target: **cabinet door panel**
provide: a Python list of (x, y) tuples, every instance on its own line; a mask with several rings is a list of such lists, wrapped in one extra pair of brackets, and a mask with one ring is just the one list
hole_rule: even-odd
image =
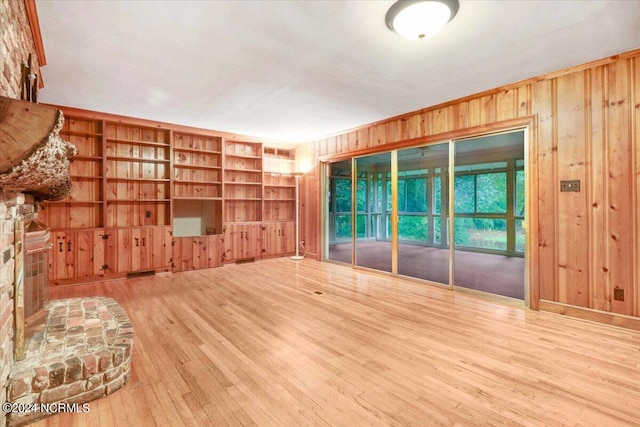
[(104, 250), (105, 244), (102, 238), (103, 230), (83, 230), (75, 232), (75, 242), (72, 243), (75, 262), (75, 277), (80, 278), (98, 276), (103, 276), (104, 274), (102, 267), (104, 263)]
[(163, 269), (166, 271), (171, 271), (172, 255), (172, 231), (170, 226), (156, 226), (149, 229), (149, 238), (151, 240), (147, 242), (150, 251), (151, 263), (150, 268), (157, 269)]
[(222, 240), (220, 235), (209, 235), (201, 237), (206, 242), (205, 246), (206, 248), (206, 267), (209, 268), (217, 267), (221, 266)]
[(260, 258), (261, 242), (261, 231), (259, 225), (249, 225), (245, 227), (245, 232), (243, 244), (244, 246), (244, 254), (243, 258)]
[(224, 228), (224, 244), (225, 262), (241, 259), (252, 258), (260, 258), (262, 236), (261, 234), (262, 230), (258, 225), (248, 224), (227, 224)]
[(263, 257), (269, 257), (288, 254), (295, 252), (295, 222), (276, 222), (272, 223), (264, 223), (262, 226), (262, 246), (261, 253)]
[(57, 280), (61, 280), (74, 278), (75, 272), (75, 263), (73, 258), (72, 245), (73, 245), (74, 233), (70, 231), (63, 231), (51, 233), (51, 237), (52, 247), (49, 255), (49, 279), (53, 281)]
[(49, 255), (49, 279), (54, 282), (61, 280), (69, 280), (104, 276), (105, 272), (102, 268), (105, 263), (105, 242), (102, 238), (103, 230), (96, 229), (94, 230), (60, 231), (51, 234), (51, 242), (52, 246)]
[(124, 273), (132, 271), (131, 252), (132, 254), (132, 234), (131, 229), (118, 229), (113, 231), (110, 238), (111, 253), (114, 259), (108, 264), (114, 273)]
[(295, 222), (290, 221), (288, 222), (284, 222), (280, 225), (282, 232), (281, 250), (283, 254), (287, 254), (294, 253), (296, 244), (295, 239)]
[(184, 271), (192, 269), (192, 239), (188, 237), (178, 237), (173, 239), (172, 243), (173, 251), (173, 262), (172, 271), (175, 272)]

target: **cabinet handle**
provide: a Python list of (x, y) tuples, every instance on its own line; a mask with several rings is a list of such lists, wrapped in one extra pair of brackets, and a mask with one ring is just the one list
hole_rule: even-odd
[(139, 245), (139, 238), (134, 238), (136, 242), (136, 247), (140, 246)]
[(70, 252), (71, 252), (71, 241), (68, 241), (67, 244), (67, 251)]
[(245, 240), (250, 240), (248, 238), (248, 234), (250, 233), (246, 232), (245, 233)]
[(64, 242), (59, 242), (59, 252), (63, 252), (64, 251), (63, 248)]
[(244, 232), (241, 231), (240, 234), (240, 238), (241, 240), (244, 236)]
[(278, 236), (282, 235), (281, 234), (281, 232), (279, 228), (277, 231)]
[(146, 239), (144, 236), (142, 239), (142, 245), (143, 247), (146, 246)]

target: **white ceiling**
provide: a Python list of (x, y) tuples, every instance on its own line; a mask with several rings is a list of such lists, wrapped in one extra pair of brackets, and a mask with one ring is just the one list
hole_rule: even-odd
[(37, 5), (47, 63), (42, 70), (45, 86), (38, 96), (42, 102), (244, 134), (285, 142), (304, 142), (376, 121), (640, 47), (640, 0), (489, 1), (461, 0), (458, 15), (439, 33), (426, 41), (407, 41), (385, 27), (385, 13), (394, 1), (70, 1), (38, 0)]

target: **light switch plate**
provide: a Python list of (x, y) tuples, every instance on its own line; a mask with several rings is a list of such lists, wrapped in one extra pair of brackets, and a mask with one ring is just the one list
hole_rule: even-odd
[(580, 180), (562, 180), (560, 184), (560, 191), (563, 192), (579, 192), (580, 190)]

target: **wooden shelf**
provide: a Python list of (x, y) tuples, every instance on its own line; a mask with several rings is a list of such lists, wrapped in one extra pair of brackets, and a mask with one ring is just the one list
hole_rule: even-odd
[(85, 205), (90, 204), (101, 204), (104, 202), (100, 201), (92, 201), (72, 200), (62, 200), (58, 201), (48, 201), (45, 203), (50, 204), (56, 205), (71, 204), (81, 204)]
[(77, 131), (65, 130), (64, 129), (59, 132), (63, 136), (76, 136), (81, 137), (96, 138), (100, 138), (102, 137), (102, 133), (82, 132)]
[(92, 160), (99, 161), (103, 160), (103, 157), (101, 156), (89, 156), (81, 155), (77, 155), (72, 158), (72, 162), (76, 160)]
[(92, 176), (74, 175), (70, 175), (71, 179), (74, 180), (101, 180), (104, 178), (101, 176)]
[(286, 202), (295, 201), (295, 198), (287, 198), (269, 199), (265, 198), (264, 201), (267, 202)]
[(224, 184), (227, 185), (236, 185), (255, 186), (260, 186), (263, 184), (259, 182), (243, 182), (229, 181), (225, 181)]
[(241, 198), (229, 197), (225, 197), (224, 201), (259, 201), (264, 200), (261, 198)]
[(225, 171), (236, 172), (243, 172), (256, 173), (260, 173), (263, 171), (259, 169), (251, 169), (233, 168), (225, 167)]
[(116, 177), (108, 176), (106, 177), (108, 181), (127, 181), (148, 182), (170, 182), (170, 179), (162, 178), (138, 178), (120, 177)]
[(170, 163), (170, 160), (166, 159), (150, 159), (133, 157), (119, 156), (107, 156), (106, 160), (125, 161), (147, 162), (160, 163)]
[(225, 153), (225, 156), (228, 157), (240, 158), (249, 159), (262, 159), (262, 156), (251, 155), (235, 154), (229, 153)]
[(143, 202), (141, 203), (150, 202), (169, 202), (172, 200), (170, 199), (107, 199), (107, 203), (120, 203)]
[(216, 197), (196, 196), (174, 196), (173, 199), (176, 200), (223, 200), (223, 198), (221, 197)]
[(207, 184), (216, 185), (220, 185), (223, 183), (220, 181), (206, 181), (186, 180), (174, 179), (173, 183), (190, 184)]
[(264, 184), (265, 187), (274, 188), (295, 188), (295, 184), (291, 185), (287, 185), (269, 184)]
[(173, 168), (177, 168), (196, 169), (216, 170), (220, 170), (223, 168), (220, 166), (209, 166), (201, 165), (179, 164), (174, 162)]
[(129, 144), (142, 145), (156, 147), (166, 148), (170, 148), (170, 143), (164, 143), (149, 141), (138, 140), (122, 139), (110, 137), (107, 137), (106, 140), (109, 141), (124, 144)]
[(173, 147), (174, 152), (175, 151), (184, 152), (196, 153), (205, 154), (212, 154), (219, 155), (223, 153), (220, 151), (213, 151), (202, 149), (187, 148), (177, 147)]

